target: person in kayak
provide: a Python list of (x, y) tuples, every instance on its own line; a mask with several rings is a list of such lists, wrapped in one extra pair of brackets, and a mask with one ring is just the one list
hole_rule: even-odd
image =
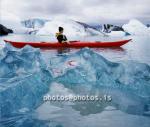
[(64, 28), (63, 27), (59, 27), (58, 29), (59, 31), (60, 32), (56, 33), (56, 37), (59, 43), (67, 43), (67, 37), (63, 34)]

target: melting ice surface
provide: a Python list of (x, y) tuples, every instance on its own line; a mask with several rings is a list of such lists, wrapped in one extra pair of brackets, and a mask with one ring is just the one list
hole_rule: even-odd
[[(41, 51), (28, 46), (22, 49), (17, 49), (8, 45), (1, 51), (0, 60), (0, 105), (1, 111), (0, 122), (0, 126), (9, 127), (24, 127), (28, 126), (41, 127), (111, 127), (121, 126), (119, 127), (149, 127), (150, 123), (150, 70), (149, 61), (144, 59), (145, 58), (132, 58), (134, 55), (127, 59), (126, 57), (121, 59), (120, 57), (114, 60), (112, 56), (110, 60), (110, 54), (106, 55), (107, 50), (100, 49), (100, 54), (97, 49), (92, 49), (86, 48), (68, 53), (60, 53), (62, 50), (58, 54), (54, 52)], [(63, 101), (48, 101), (44, 102), (42, 99), (44, 95), (68, 95), (72, 96), (77, 95), (96, 95), (100, 96), (109, 95), (112, 97), (112, 102), (90, 101), (73, 102)], [(122, 49), (118, 49), (120, 54)], [(130, 48), (125, 52), (129, 52)], [(141, 62), (142, 59), (146, 61)]]
[(9, 45), (7, 45), (3, 50), (1, 53), (0, 60), (0, 66), (1, 64), (0, 73), (0, 94), (1, 116), (8, 116), (12, 113), (15, 113), (24, 108), (27, 110), (31, 110), (39, 104), (41, 96), (46, 92), (47, 92), (49, 81), (50, 83), (51, 76), (48, 72), (47, 74), (46, 66), (42, 61), (39, 50), (28, 46), (20, 50), (16, 49)]

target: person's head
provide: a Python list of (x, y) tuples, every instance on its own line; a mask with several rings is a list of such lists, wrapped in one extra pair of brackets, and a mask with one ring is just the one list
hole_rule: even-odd
[(63, 27), (59, 27), (59, 32), (62, 33), (63, 33), (63, 29), (64, 31)]

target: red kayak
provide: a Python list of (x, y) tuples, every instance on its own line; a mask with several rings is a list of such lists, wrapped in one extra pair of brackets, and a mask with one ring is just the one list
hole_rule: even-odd
[(89, 42), (73, 41), (68, 42), (70, 43), (65, 43), (61, 44), (57, 42), (19, 42), (4, 40), (6, 43), (9, 43), (15, 47), (20, 48), (24, 47), (25, 45), (29, 45), (33, 47), (40, 48), (58, 48), (63, 47), (76, 48), (89, 47), (93, 48), (104, 47), (119, 47), (127, 43), (133, 39), (129, 39), (127, 40), (114, 41), (110, 42)]

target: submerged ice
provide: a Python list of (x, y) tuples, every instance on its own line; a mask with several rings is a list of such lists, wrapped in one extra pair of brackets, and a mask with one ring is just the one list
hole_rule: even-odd
[(135, 61), (121, 61), (116, 63), (109, 61), (102, 56), (98, 54), (92, 50), (88, 48), (81, 49), (80, 51), (67, 55), (56, 55), (50, 59), (48, 65), (43, 59), (40, 50), (27, 46), (22, 49), (17, 49), (7, 45), (1, 53), (0, 60), (0, 66), (1, 64), (0, 73), (0, 103), (1, 113), (2, 117), (14, 113), (21, 111), (29, 111), (39, 106), (42, 102), (42, 98), (49, 90), (49, 85), (53, 82), (60, 83), (66, 86), (81, 86), (83, 87), (94, 86), (95, 89), (103, 87), (113, 89), (119, 89), (123, 91), (128, 91), (139, 97), (150, 98), (150, 66), (144, 63), (139, 63)]

